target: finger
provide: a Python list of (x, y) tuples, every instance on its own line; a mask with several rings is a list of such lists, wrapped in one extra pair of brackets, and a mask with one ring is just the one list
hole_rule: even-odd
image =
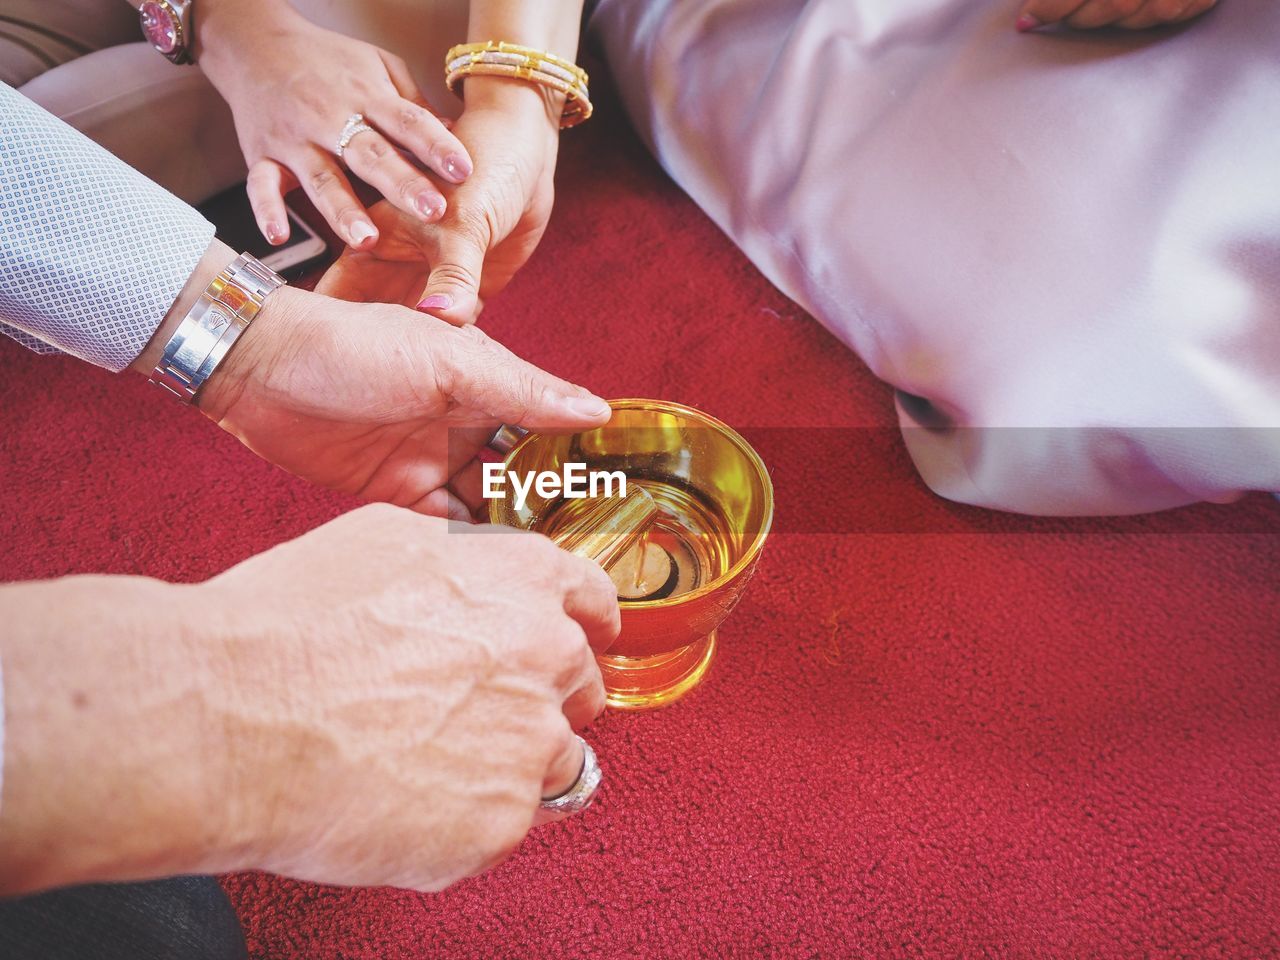
[(606, 695), (599, 666), (594, 656), (588, 656), (585, 661), (579, 683), (564, 702), (563, 711), (572, 728), (578, 731), (584, 729), (597, 719), (604, 711), (606, 706)]
[(354, 248), (367, 249), (377, 244), (378, 231), (334, 158), (316, 151), (303, 168), (295, 170), (301, 185), (317, 209), (344, 242)]
[(248, 171), (246, 190), (256, 222), (261, 233), (272, 245), (277, 246), (285, 242), (290, 236), (289, 220), (283, 197), (290, 189), (287, 181), (290, 177), (286, 170), (273, 160), (264, 158), (255, 162)]
[(596, 653), (604, 652), (616, 640), (621, 628), (621, 619), (616, 587), (606, 572), (595, 562), (561, 551), (560, 556), (563, 569), (563, 582), (568, 585), (564, 601), (564, 610), (583, 630), (590, 646)]
[(1018, 30), (1024, 32), (1049, 23), (1055, 23), (1064, 19), (1082, 6), (1087, 0), (1027, 0), (1021, 8), (1016, 24)]
[(561, 717), (562, 725), (557, 734), (557, 748), (544, 776), (542, 788), (543, 799), (552, 799), (562, 796), (575, 786), (583, 770), (585, 759), (585, 753), (582, 745), (574, 734), (566, 718)]
[(445, 198), (431, 181), (402, 157), (380, 133), (372, 131), (363, 133), (351, 141), (344, 154), (344, 159), (351, 170), (376, 189), (397, 208), (427, 223), (437, 222), (443, 217), (446, 209)]
[(1116, 26), (1127, 29), (1139, 30), (1146, 29), (1163, 24), (1178, 22), (1186, 17), (1187, 12), (1198, 0), (1148, 0), (1137, 12), (1117, 22)]
[(439, 113), (423, 94), (404, 59), (394, 54), (384, 50), (378, 50), (379, 54), (385, 66), (390, 80), (399, 96), (423, 107), (433, 114)]
[(455, 207), (449, 220), (441, 226), (436, 241), (436, 250), (428, 280), (416, 309), (455, 324), (473, 323), (479, 307), (479, 291), (489, 239), (489, 230), (482, 218)]
[(479, 459), (473, 459), (454, 474), (449, 484), (449, 488), (458, 499), (469, 511), (472, 517), (479, 516), (487, 502), (483, 496), (483, 465)]
[(431, 356), (431, 368), (439, 393), (486, 417), (529, 429), (583, 429), (602, 425), (612, 416), (608, 403), (584, 389), (554, 376), (519, 358), (474, 326), (452, 327), (442, 324), (424, 324), (416, 330), (429, 339), (426, 348)]
[(387, 137), (404, 147), (426, 166), (450, 183), (461, 184), (472, 173), (473, 164), (468, 152), (461, 142), (429, 109), (410, 99), (398, 98), (387, 98), (373, 105), (367, 115)]
[(1076, 29), (1095, 29), (1113, 24), (1137, 13), (1142, 5), (1142, 0), (1090, 0), (1065, 19), (1065, 23)]
[(431, 491), (416, 501), (406, 504), (407, 508), (417, 513), (469, 524), (476, 522), (468, 505), (446, 488), (440, 488)]

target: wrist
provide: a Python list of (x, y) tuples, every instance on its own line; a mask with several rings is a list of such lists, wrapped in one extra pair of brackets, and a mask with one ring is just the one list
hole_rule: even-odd
[(0, 815), (0, 892), (16, 893), (75, 883), (136, 879), (228, 868), (239, 863), (241, 844), (228, 819), (225, 803), (226, 753), (220, 729), (211, 721), (223, 694), (217, 684), (216, 656), (200, 634), (208, 615), (190, 587), (126, 577), (78, 577), (60, 581), (17, 585), (0, 590), (0, 610), (12, 627), (2, 639), (6, 684), (5, 799)]
[(560, 130), (560, 120), (564, 110), (565, 95), (546, 86), (515, 78), (477, 75), (466, 78), (463, 87), (463, 101), (466, 110), (494, 111), (522, 120), (545, 121), (546, 128), (558, 138)]
[(130, 364), (130, 369), (149, 377), (162, 357), (164, 350), (180, 323), (192, 309), (213, 280), (235, 259), (236, 255), (229, 246), (214, 238), (146, 346), (136, 359)]
[(316, 294), (283, 285), (267, 296), (257, 316), (242, 334), (196, 396), (195, 404), (209, 419), (221, 424), (252, 382), (265, 380), (279, 358), (294, 349), (286, 345), (296, 342), (296, 335), (306, 314), (305, 301)]
[(194, 23), (194, 40), (193, 53), (196, 60), (206, 72), (212, 71), (211, 78), (217, 87), (221, 76), (220, 67), (224, 64), (231, 66), (230, 78), (242, 72), (246, 62), (252, 58), (255, 48), (264, 43), (273, 43), (282, 36), (298, 30), (299, 25), (308, 23), (286, 0), (199, 0)]
[[(214, 420), (220, 421), (242, 391), (248, 375), (263, 359), (263, 344), (273, 338), (258, 335), (259, 324), (280, 328), (288, 325), (280, 318), (291, 313), (280, 304), (281, 299), (288, 301), (291, 295), (287, 286), (270, 287), (245, 267), (233, 270), (233, 280), (218, 284), (213, 292), (210, 287), (228, 267), (241, 262), (229, 247), (215, 239), (207, 249), (145, 348), (131, 364), (129, 368), (157, 380), (156, 370), (176, 336), (186, 336), (189, 345), (192, 331), (180, 328), (207, 291), (216, 302), (192, 319), (197, 327), (211, 319), (225, 323), (230, 310), (247, 321), (237, 337), (233, 332), (222, 332), (222, 339), (230, 344), (216, 347), (205, 359), (206, 371), (189, 381), (191, 363), (183, 362), (184, 375), (176, 381), (167, 374), (158, 380), (175, 392), (184, 387), (195, 391), (194, 404)], [(205, 340), (206, 352), (218, 337), (218, 328), (211, 326), (212, 340)], [(251, 296), (243, 296), (244, 288), (241, 283), (248, 283)], [(179, 345), (177, 357), (191, 346)], [(197, 381), (207, 376), (202, 385)]]

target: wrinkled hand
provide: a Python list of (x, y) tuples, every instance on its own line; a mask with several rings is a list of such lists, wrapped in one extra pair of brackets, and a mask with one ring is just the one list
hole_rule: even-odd
[(383, 505), (355, 511), (241, 564), (198, 588), (224, 639), (224, 681), (210, 705), (230, 755), (230, 770), (219, 794), (236, 799), (222, 835), (243, 838), (248, 855), (235, 868), (259, 868), (317, 882), (435, 890), (503, 861), (539, 819), (539, 799), (562, 793), (575, 782), (584, 758), (571, 730), (589, 724), (604, 708), (604, 690), (592, 649), (604, 650), (618, 634), (619, 616), (614, 586), (600, 567), (557, 549), (541, 536), (489, 527), (461, 533), (444, 524)]
[(480, 85), (491, 78), (470, 78), (466, 109), (452, 130), (467, 145), (476, 167), (465, 183), (449, 190), (448, 209), (440, 223), (426, 224), (383, 203), (371, 211), (380, 231), (378, 243), (355, 249), (347, 249), (322, 280), (316, 290), (344, 300), (401, 303), (456, 324), (474, 323), (485, 299), (498, 293), (532, 254), (546, 227), (554, 199), (554, 172), (558, 149), (558, 106), (549, 103), (536, 88), (508, 81), (492, 81), (506, 86), (481, 90)]
[(264, 458), (305, 479), (372, 500), (386, 501), (428, 514), (467, 517), (480, 505), (481, 469), (476, 457), (501, 421), (541, 430), (583, 430), (606, 422), (610, 411), (605, 401), (520, 359), (474, 327), (457, 327), (394, 305), (348, 303), (284, 286), (268, 297), (262, 310), (197, 397), (200, 409)]
[(473, 167), (467, 150), (426, 105), (403, 60), (376, 47), (315, 26), (281, 2), (256, 0), (219, 0), (202, 9), (198, 22), (201, 67), (232, 109), (239, 141), (249, 167), (248, 192), (259, 227), (268, 240), (277, 245), (288, 238), (289, 224), (282, 196), (299, 184), (338, 235), (354, 247), (375, 243), (378, 232), (353, 190), (333, 150), (349, 115), (361, 112), (375, 131), (360, 133), (349, 141), (342, 161), (414, 221), (430, 224), (443, 216), (447, 202), (435, 183), (397, 149), (402, 148), (447, 183), (463, 182)]
[(1162, 24), (1182, 22), (1201, 15), (1216, 5), (1217, 0), (1027, 0), (1021, 8), (1017, 23), (1018, 29), (1023, 31), (1032, 30), (1047, 24), (1062, 22), (1074, 28), (1087, 29), (1109, 26), (1130, 29), (1146, 29)]

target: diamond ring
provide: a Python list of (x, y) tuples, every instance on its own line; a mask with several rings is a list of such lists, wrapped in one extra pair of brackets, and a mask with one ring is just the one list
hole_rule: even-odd
[(336, 144), (335, 152), (339, 159), (342, 159), (344, 151), (354, 137), (365, 131), (373, 132), (373, 128), (366, 123), (362, 113), (354, 113), (348, 119), (341, 132)]
[(591, 804), (602, 780), (602, 775), (595, 753), (589, 744), (579, 736), (577, 740), (582, 745), (584, 757), (583, 765), (577, 779), (569, 789), (558, 796), (542, 800), (540, 807), (545, 811), (565, 817), (581, 812)]

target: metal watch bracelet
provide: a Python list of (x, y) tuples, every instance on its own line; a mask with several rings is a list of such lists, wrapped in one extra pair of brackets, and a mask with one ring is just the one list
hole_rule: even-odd
[(244, 253), (237, 258), (212, 281), (178, 326), (165, 348), (161, 359), (149, 378), (188, 404), (193, 402), (198, 392), (260, 310), (267, 296), (286, 281), (251, 255)]

